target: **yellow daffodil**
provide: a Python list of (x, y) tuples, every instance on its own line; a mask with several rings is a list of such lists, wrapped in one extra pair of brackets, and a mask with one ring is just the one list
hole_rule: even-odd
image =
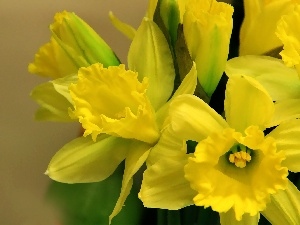
[[(257, 224), (260, 212), (273, 222), (280, 215), (282, 224), (296, 224), (300, 223), (299, 211), (300, 207), (299, 199), (300, 193), (287, 178), (288, 169), (294, 172), (299, 172), (300, 142), (296, 137), (300, 134), (300, 121), (296, 119), (289, 120), (281, 124), (267, 135), (263, 134), (266, 128), (277, 125), (273, 118), (276, 113), (274, 104), (270, 96), (262, 86), (253, 78), (241, 75), (234, 75), (229, 78), (226, 89), (225, 110), (226, 121), (205, 103), (200, 99), (191, 95), (181, 95), (173, 100), (170, 107), (170, 123), (169, 132), (173, 133), (173, 139), (193, 140), (199, 142), (193, 155), (187, 155), (182, 143), (169, 139), (171, 146), (176, 144), (182, 147), (169, 152), (168, 156), (155, 162), (145, 172), (140, 197), (146, 206), (173, 209), (177, 209), (192, 203), (199, 206), (210, 207), (221, 214), (221, 225), (238, 224)], [(292, 204), (288, 212), (285, 208), (285, 204)], [(174, 187), (169, 184), (170, 180), (176, 180)], [(183, 169), (185, 174), (186, 182), (183, 177)], [(165, 193), (169, 193), (166, 198), (164, 198)], [(186, 186), (189, 181), (190, 188)]]
[(300, 4), (298, 4), (293, 11), (289, 14), (282, 17), (279, 22), (277, 26), (277, 30), (276, 33), (280, 40), (282, 41), (284, 50), (279, 54), (282, 56), (282, 60), (286, 63), (286, 65), (290, 67), (295, 66), (299, 76), (300, 78), (300, 29), (298, 25), (300, 22)]
[(199, 82), (208, 96), (211, 97), (224, 71), (229, 51), (229, 44), (232, 28), (232, 21), (233, 7), (225, 3), (214, 1), (216, 0), (206, 0), (202, 1), (194, 0), (190, 0), (185, 4), (185, 12), (183, 18), (183, 29), (186, 42), (192, 60), (194, 60), (197, 66), (198, 78)]
[[(131, 189), (134, 175), (147, 159), (151, 148), (164, 149), (159, 141), (164, 132), (163, 126), (174, 85), (175, 72), (171, 54), (166, 40), (157, 25), (152, 20), (144, 19), (133, 40), (128, 57), (130, 71), (126, 69), (124, 65), (105, 67), (98, 63), (79, 69), (78, 76), (78, 81), (70, 86), (70, 90), (73, 104), (70, 115), (79, 120), (85, 130), (84, 136), (73, 140), (58, 151), (51, 161), (46, 172), (52, 179), (63, 182), (70, 183), (91, 182), (100, 181), (111, 175), (120, 163), (125, 159), (125, 167), (120, 196), (111, 215), (110, 220), (120, 211)], [(193, 66), (191, 71), (173, 96), (194, 92), (196, 84), (196, 70)]]
[(76, 82), (77, 77), (75, 75), (80, 67), (89, 65), (96, 62), (101, 62), (104, 66), (115, 65), (119, 65), (119, 60), (111, 49), (94, 30), (74, 13), (63, 11), (55, 15), (54, 22), (49, 26), (52, 32), (52, 36), (50, 42), (41, 47), (35, 56), (34, 62), (30, 63), (28, 69), (30, 73), (36, 74), (54, 79), (38, 86), (32, 91), (31, 96), (41, 107), (36, 113), (36, 119), (41, 120), (66, 121), (72, 121), (68, 114), (67, 110), (72, 104), (71, 98), (66, 87), (72, 82)]
[(241, 29), (240, 34), (240, 38), (239, 55), (264, 54), (278, 47), (282, 46), (282, 44), (275, 34), (277, 23), (282, 16), (290, 13), (296, 4), (300, 2), (299, 0), (245, 0), (244, 3), (245, 15), (243, 23)]

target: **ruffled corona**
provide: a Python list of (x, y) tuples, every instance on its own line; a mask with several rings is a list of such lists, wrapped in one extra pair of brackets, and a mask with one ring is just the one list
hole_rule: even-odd
[[(273, 138), (264, 138), (264, 134), (255, 126), (250, 126), (245, 131), (245, 135), (230, 128), (225, 129), (220, 133), (214, 133), (198, 144), (193, 158), (189, 158), (189, 162), (185, 167), (185, 178), (190, 181), (192, 189), (196, 190), (198, 193), (194, 198), (194, 203), (199, 206), (207, 207), (211, 206), (213, 210), (220, 212), (226, 212), (232, 208), (235, 212), (235, 216), (237, 220), (241, 220), (244, 213), (249, 213), (252, 217), (260, 211), (264, 210), (271, 194), (275, 193), (281, 189), (285, 189), (287, 184), (287, 176), (288, 172), (287, 168), (282, 166), (281, 163), (285, 158), (283, 151), (277, 152), (276, 145)], [(233, 163), (232, 154), (239, 157), (238, 155), (242, 156), (242, 164), (237, 160)]]
[[(79, 82), (70, 86), (70, 91), (74, 104), (74, 111), (70, 111), (70, 116), (78, 118), (85, 130), (84, 136), (91, 134), (95, 141), (98, 134), (104, 133), (125, 138), (132, 138), (149, 143), (155, 143), (159, 137), (159, 132), (156, 124), (154, 111), (145, 93), (147, 86), (147, 82), (145, 78), (141, 84), (137, 78), (137, 73), (125, 69), (125, 65), (116, 66), (105, 68), (100, 64), (93, 64), (92, 66), (80, 69), (78, 74)], [(136, 132), (139, 130), (143, 132)]]
[(284, 46), (284, 50), (279, 54), (283, 57), (282, 58), (286, 65), (290, 67), (294, 66), (297, 70), (299, 77), (300, 75), (300, 30), (298, 26), (297, 26), (300, 22), (300, 5), (297, 5), (292, 13), (289, 14), (282, 17), (278, 24), (276, 33), (279, 38), (282, 42)]

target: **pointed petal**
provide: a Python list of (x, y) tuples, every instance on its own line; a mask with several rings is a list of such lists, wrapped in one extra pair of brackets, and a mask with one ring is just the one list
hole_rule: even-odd
[(154, 14), (157, 6), (158, 0), (151, 0), (148, 2), (148, 6), (146, 16), (148, 18), (151, 20), (153, 20)]
[(278, 151), (282, 150), (285, 154), (286, 158), (282, 163), (284, 166), (288, 167), (289, 170), (295, 172), (300, 172), (300, 137), (300, 120), (298, 119), (294, 119), (296, 120), (292, 120), (285, 122), (282, 123), (277, 127), (270, 133), (267, 135), (274, 138), (276, 142), (276, 144)]
[(229, 77), (229, 79), (226, 87), (225, 108), (225, 112), (226, 120), (230, 126), (240, 132), (244, 132), (245, 129), (251, 125), (258, 126), (263, 130), (267, 127), (266, 126), (270, 121), (273, 115), (274, 111), (274, 105), (272, 99), (260, 83), (253, 78), (247, 76), (239, 75)]
[(220, 213), (220, 219), (221, 225), (257, 225), (259, 220), (259, 214), (255, 215), (256, 216), (251, 216), (248, 214), (244, 214), (241, 221), (237, 221), (235, 217), (235, 214), (233, 210), (229, 210), (228, 212), (224, 213)]
[(149, 154), (151, 147), (145, 143), (141, 142), (134, 141), (136, 142), (133, 142), (128, 153), (126, 157), (124, 174), (123, 176), (121, 192), (118, 200), (113, 211), (109, 217), (110, 224), (113, 218), (120, 212), (124, 204), (126, 199), (130, 192), (132, 186), (134, 174), (139, 170), (146, 160)]
[(267, 91), (271, 96), (273, 100), (277, 100), (289, 98), (300, 98), (300, 84), (298, 76), (296, 70), (285, 66), (282, 60), (266, 56), (248, 55), (234, 58), (227, 61), (226, 69), (225, 71), (228, 77), (235, 75), (245, 75), (250, 76), (254, 78), (262, 84)]
[(185, 76), (180, 85), (176, 91), (173, 95), (171, 99), (158, 110), (156, 114), (156, 120), (158, 124), (162, 125), (168, 112), (169, 106), (172, 101), (176, 97), (180, 95), (187, 94), (194, 94), (196, 88), (197, 82), (197, 77), (196, 64), (194, 63), (191, 69), (187, 75)]
[(271, 201), (267, 206), (267, 207), (262, 213), (268, 220), (273, 225), (280, 225), (287, 224), (296, 225), (300, 224), (300, 193), (296, 186), (290, 182), (289, 182), (286, 190), (281, 190), (277, 193), (273, 195), (271, 195)]
[(160, 208), (172, 210), (176, 210), (189, 205), (193, 205), (193, 198), (196, 194), (195, 191), (190, 188), (190, 184), (184, 177), (184, 172), (183, 168), (187, 161), (188, 156), (186, 153), (186, 143), (171, 132), (171, 126), (168, 126), (163, 132), (161, 137), (157, 145), (152, 150), (147, 161), (147, 168), (143, 175), (143, 179), (139, 197), (142, 201), (145, 207), (154, 208)]
[(128, 38), (131, 40), (133, 40), (134, 36), (135, 36), (136, 30), (131, 26), (121, 21), (110, 11), (109, 13), (109, 17), (111, 21), (115, 28), (119, 30), (122, 33)]
[(146, 76), (149, 80), (149, 86), (147, 90), (147, 94), (155, 110), (159, 109), (169, 98), (173, 91), (174, 85), (175, 74), (172, 56), (167, 41), (164, 36), (162, 32), (156, 24), (152, 21), (145, 18), (138, 29), (135, 37), (130, 47), (128, 55), (128, 65), (129, 69), (138, 72), (140, 82)]
[(69, 89), (70, 84), (75, 83), (79, 80), (78, 79), (77, 73), (75, 74), (69, 75), (62, 78), (57, 79), (50, 81), (52, 82), (54, 87), (56, 91), (66, 98), (71, 104), (72, 102), (72, 101)]
[(95, 182), (103, 180), (110, 176), (117, 167), (124, 159), (132, 141), (130, 140), (104, 135), (95, 142), (89, 137), (80, 137), (70, 142), (58, 151), (50, 161), (46, 174), (53, 179), (60, 182), (69, 183), (76, 183)]
[(32, 91), (30, 95), (32, 99), (37, 102), (40, 106), (38, 110), (35, 115), (35, 119), (40, 120), (52, 121), (69, 122), (74, 122), (74, 120), (70, 117), (67, 109), (73, 105), (68, 100), (56, 90), (53, 83), (51, 82), (46, 82), (35, 87)]
[(281, 123), (281, 122), (296, 118), (300, 118), (300, 99), (284, 99), (286, 100), (276, 101), (275, 104), (275, 111), (274, 116), (271, 122), (268, 126), (270, 127), (275, 126)]
[(191, 95), (181, 95), (173, 100), (171, 104), (169, 109), (170, 119), (174, 132), (184, 140), (189, 140), (200, 141), (205, 138), (213, 132), (219, 131), (228, 126), (226, 122), (222, 117), (203, 101), (195, 96)]

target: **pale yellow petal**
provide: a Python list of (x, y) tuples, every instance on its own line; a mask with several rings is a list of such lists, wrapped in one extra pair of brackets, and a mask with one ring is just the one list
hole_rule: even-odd
[(253, 125), (258, 126), (263, 130), (266, 128), (268, 123), (270, 122), (274, 112), (274, 105), (272, 100), (270, 96), (263, 87), (260, 83), (253, 78), (247, 76), (239, 75), (234, 76), (230, 76), (230, 77), (227, 83), (225, 95), (225, 112), (226, 120), (230, 126), (240, 132), (242, 132), (249, 126)]
[(289, 182), (286, 190), (281, 190), (277, 193), (271, 196), (271, 201), (267, 206), (267, 207), (262, 213), (268, 220), (273, 225), (284, 225), (282, 224), (296, 225), (300, 224), (300, 193), (296, 186), (293, 183)]
[(283, 162), (283, 166), (284, 165), (291, 171), (296, 172), (300, 172), (300, 120), (298, 119), (293, 119), (295, 120), (290, 120), (282, 123), (277, 127), (270, 133), (267, 135), (274, 138), (276, 142), (277, 148), (279, 150), (280, 150), (284, 151), (286, 158)]
[(60, 182), (69, 183), (76, 183), (97, 182), (105, 179), (112, 174), (119, 164), (124, 160), (131, 145), (131, 143), (136, 141), (103, 135), (95, 142), (89, 137), (80, 137), (68, 143), (57, 152), (51, 160), (48, 166), (46, 173), (52, 179)]
[(282, 60), (266, 56), (249, 55), (245, 56), (242, 56), (231, 59), (227, 62), (226, 69), (225, 71), (228, 77), (235, 75), (245, 75), (250, 76), (254, 78), (262, 84), (267, 91), (271, 96), (273, 100), (277, 100), (289, 98), (300, 98), (300, 84), (298, 76), (296, 70), (285, 66)]
[(185, 76), (180, 85), (176, 91), (173, 95), (171, 99), (158, 110), (156, 114), (157, 122), (159, 125), (160, 128), (163, 124), (168, 113), (169, 106), (173, 99), (174, 99), (178, 96), (185, 94), (194, 94), (197, 84), (197, 75), (196, 66), (194, 62), (193, 65), (191, 69), (187, 75)]
[(158, 2), (158, 0), (149, 0), (148, 5), (146, 16), (148, 18), (151, 20), (153, 20), (154, 15)]
[(167, 102), (173, 91), (174, 85), (175, 73), (172, 55), (167, 41), (164, 35), (157, 25), (152, 21), (146, 18), (144, 18), (131, 44), (128, 54), (128, 68), (138, 73), (138, 77), (141, 82), (145, 76), (149, 81), (149, 85), (146, 93), (154, 109), (157, 110)]
[(141, 142), (132, 142), (132, 144), (128, 153), (127, 154), (125, 164), (125, 168), (123, 177), (122, 184), (121, 192), (114, 209), (109, 218), (110, 223), (113, 218), (120, 212), (124, 204), (126, 199), (130, 192), (132, 186), (134, 174), (139, 170), (146, 160), (148, 156), (151, 149), (151, 147), (145, 143)]
[(224, 213), (220, 213), (220, 219), (221, 225), (257, 225), (259, 220), (259, 214), (255, 215), (256, 216), (251, 216), (248, 214), (244, 214), (241, 221), (236, 220), (234, 211), (232, 210), (227, 211), (229, 212)]
[(275, 104), (275, 109), (274, 116), (272, 120), (269, 125), (269, 127), (275, 126), (281, 123), (281, 122), (296, 118), (300, 118), (300, 99), (284, 99), (286, 100), (276, 101)]
[[(140, 192), (139, 197), (142, 201), (145, 207), (152, 208), (157, 208), (173, 210), (177, 210), (186, 206), (193, 204), (193, 198), (196, 194), (196, 192), (190, 188), (190, 184), (184, 177), (184, 173), (183, 169), (185, 164), (187, 163), (187, 159), (188, 155), (182, 152), (177, 152), (177, 156), (171, 156), (161, 159), (152, 165), (147, 168), (143, 176), (143, 180)], [(172, 149), (175, 151), (177, 149)]]
[(35, 119), (40, 120), (50, 121), (71, 122), (76, 122), (69, 116), (68, 112), (68, 108), (72, 106), (71, 102), (63, 95), (56, 90), (54, 86), (53, 82), (47, 82), (37, 86), (31, 91), (30, 96), (31, 98), (39, 104), (40, 108), (36, 111), (35, 115)]
[(199, 141), (205, 138), (213, 132), (219, 131), (228, 126), (225, 120), (216, 112), (202, 100), (192, 95), (182, 95), (173, 99), (169, 111), (170, 116), (170, 120), (173, 129), (176, 135), (180, 136), (184, 140), (190, 140)]
[(128, 38), (131, 40), (133, 40), (134, 36), (135, 36), (136, 30), (131, 26), (121, 21), (110, 11), (109, 13), (109, 17), (111, 21), (115, 28), (119, 30), (122, 33)]

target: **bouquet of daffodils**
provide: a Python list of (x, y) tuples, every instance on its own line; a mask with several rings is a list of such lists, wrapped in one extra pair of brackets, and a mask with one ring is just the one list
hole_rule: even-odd
[[(174, 225), (187, 224), (256, 225), (264, 220), (274, 225), (300, 225), (300, 193), (294, 180), (290, 181), (289, 171), (295, 173), (300, 172), (300, 78), (300, 0), (243, 0), (245, 16), (239, 32), (239, 44), (230, 41), (233, 25), (234, 6), (214, 0), (149, 0), (147, 12), (137, 29), (121, 21), (110, 12), (112, 24), (131, 40), (127, 65), (122, 64), (114, 52), (92, 28), (74, 13), (65, 11), (56, 14), (50, 29), (52, 33), (50, 42), (41, 47), (29, 67), (31, 73), (47, 77), (51, 80), (34, 88), (30, 96), (41, 106), (36, 113), (36, 119), (61, 122), (79, 122), (84, 130), (83, 135), (64, 145), (52, 158), (46, 172), (51, 179), (64, 183), (86, 183), (99, 182), (109, 188), (108, 179), (121, 170), (120, 185), (117, 198), (106, 197), (106, 201), (115, 205), (102, 224), (130, 224), (126, 222), (115, 222), (114, 217), (120, 212), (133, 188), (138, 187), (133, 197), (139, 198), (145, 208), (157, 208), (156, 223)], [(238, 46), (238, 51), (228, 59), (229, 50)], [(214, 222), (208, 222), (207, 215), (214, 216)], [(137, 174), (142, 174), (139, 179), (133, 176)]]

